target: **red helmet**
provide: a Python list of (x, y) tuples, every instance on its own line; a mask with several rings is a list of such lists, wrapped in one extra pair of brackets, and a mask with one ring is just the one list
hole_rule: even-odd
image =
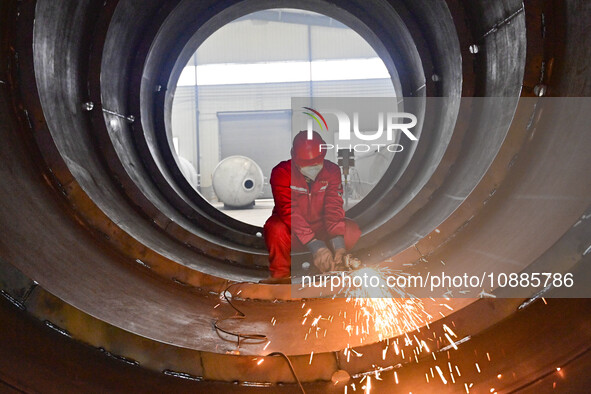
[(315, 165), (323, 163), (324, 158), (326, 155), (326, 149), (321, 149), (322, 145), (326, 143), (318, 133), (314, 131), (311, 139), (307, 139), (307, 131), (303, 130), (297, 134), (293, 141), (293, 146), (291, 152), (292, 159), (299, 168), (303, 167)]

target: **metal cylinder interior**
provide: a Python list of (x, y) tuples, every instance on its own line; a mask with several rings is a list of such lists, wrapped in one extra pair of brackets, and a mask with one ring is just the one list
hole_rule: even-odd
[[(257, 343), (234, 354), (235, 344), (218, 337), (210, 324), (222, 315), (219, 295), (232, 282), (255, 281), (267, 275), (267, 253), (258, 228), (227, 217), (210, 206), (184, 179), (172, 154), (166, 131), (175, 84), (187, 59), (209, 34), (233, 19), (258, 10), (279, 7), (300, 8), (322, 13), (351, 26), (372, 45), (388, 67), (399, 96), (415, 99), (415, 112), (425, 115), (417, 148), (396, 158), (376, 188), (348, 214), (360, 223), (364, 233), (356, 251), (371, 264), (389, 259), (398, 266), (426, 261), (420, 268), (438, 272), (471, 272), (475, 258), (492, 271), (543, 266), (549, 259), (567, 268), (588, 266), (591, 192), (589, 143), (591, 136), (575, 119), (582, 110), (580, 102), (564, 100), (560, 106), (551, 106), (539, 96), (587, 98), (590, 94), (589, 61), (591, 7), (587, 1), (558, 1), (354, 0), (209, 1), (72, 0), (2, 1), (0, 88), (1, 176), (4, 188), (0, 201), (0, 282), (2, 293), (14, 306), (2, 304), (3, 321), (27, 334), (53, 342), (51, 328), (65, 329), (70, 337), (121, 357), (104, 363), (137, 360), (132, 369), (89, 376), (87, 381), (105, 385), (105, 376), (138, 376), (176, 386), (178, 377), (193, 377), (186, 389), (292, 391), (290, 371), (276, 358), (253, 370), (252, 359), (278, 350), (292, 357), (310, 391), (343, 392), (329, 381), (333, 373), (344, 368), (357, 380), (382, 359), (380, 338), (311, 338), (302, 344), (289, 338), (307, 335), (301, 321), (302, 302), (322, 314), (353, 308), (343, 300), (273, 301), (289, 298), (283, 290), (259, 284), (242, 285), (244, 299), (237, 301), (247, 315), (241, 329), (269, 331), (270, 348)], [(498, 356), (492, 369), (464, 374), (481, 391), (494, 387), (532, 392), (554, 379), (556, 365), (568, 366), (572, 379), (563, 385), (577, 391), (590, 381), (585, 371), (591, 363), (588, 300), (553, 300), (517, 311), (524, 299), (451, 299), (452, 312), (433, 322), (433, 331), (455, 322), (459, 334), (472, 338), (454, 357), (471, 361), (473, 352), (493, 352), (499, 341), (521, 348)], [(432, 362), (421, 358), (413, 365), (393, 356), (387, 360), (406, 379), (400, 387), (451, 392), (458, 388), (439, 382), (427, 385), (421, 368)], [(0, 363), (0, 383), (25, 391), (39, 391), (46, 383), (42, 375), (23, 383), (28, 372)], [(54, 343), (80, 362), (75, 368), (86, 368), (84, 351), (62, 338)], [(352, 347), (367, 357), (345, 363), (345, 349)], [(1, 342), (7, 354), (33, 355)], [(445, 98), (447, 105), (434, 109), (430, 98)], [(40, 370), (60, 359), (55, 356), (37, 364)], [(228, 382), (260, 382), (265, 389)], [(516, 362), (526, 366), (526, 373), (513, 370)], [(30, 315), (48, 323), (42, 327)], [(392, 372), (385, 381), (395, 385)], [(467, 105), (463, 98), (479, 97)], [(275, 318), (282, 330), (273, 330)]]

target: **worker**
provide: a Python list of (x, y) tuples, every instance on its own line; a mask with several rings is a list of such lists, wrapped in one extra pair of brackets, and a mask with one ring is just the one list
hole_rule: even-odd
[(307, 131), (301, 131), (294, 137), (290, 160), (281, 162), (272, 171), (270, 181), (275, 204), (272, 215), (264, 224), (264, 237), (269, 252), (270, 276), (261, 283), (290, 283), (291, 269), (291, 249), (312, 252), (313, 264), (322, 272), (332, 271), (341, 264), (348, 250), (352, 249), (360, 237), (361, 232), (358, 226), (353, 220), (346, 218), (343, 206), (341, 174), (339, 166), (325, 159), (326, 150), (321, 147), (326, 144), (318, 132), (313, 132), (311, 140), (307, 136)]

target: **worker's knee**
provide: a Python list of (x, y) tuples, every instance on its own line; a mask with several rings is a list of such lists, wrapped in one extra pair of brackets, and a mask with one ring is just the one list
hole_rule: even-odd
[(291, 236), (289, 227), (276, 215), (272, 215), (266, 222), (264, 226), (264, 235), (267, 245), (271, 242), (282, 242), (288, 244), (290, 243)]

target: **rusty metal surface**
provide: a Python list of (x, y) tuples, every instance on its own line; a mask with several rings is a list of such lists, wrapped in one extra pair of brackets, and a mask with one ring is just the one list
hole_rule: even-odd
[[(382, 381), (373, 378), (372, 383), (374, 392), (389, 392), (393, 387), (397, 392), (440, 393), (468, 392), (463, 384), (468, 385), (470, 393), (486, 393), (535, 392), (541, 393), (560, 392), (584, 392), (577, 389), (588, 387), (591, 377), (584, 370), (589, 361), (588, 355), (591, 350), (591, 323), (587, 316), (591, 311), (591, 305), (588, 299), (567, 300), (553, 299), (545, 303), (540, 300), (533, 305), (471, 339), (457, 350), (450, 350), (449, 356), (440, 357), (436, 360), (429, 359), (397, 369), (398, 385), (392, 370), (381, 375)], [(442, 371), (446, 384), (437, 373), (436, 366)], [(455, 375), (453, 382), (450, 375), (448, 361)], [(457, 365), (460, 374), (455, 370)]]
[(264, 389), (234, 385), (230, 383), (198, 382), (166, 375), (135, 366), (112, 358), (94, 348), (80, 344), (52, 330), (23, 312), (16, 312), (5, 300), (0, 300), (0, 325), (2, 332), (0, 339), (0, 389), (4, 392), (5, 385), (16, 392), (70, 393), (93, 392), (124, 392), (128, 393), (153, 392), (176, 392), (180, 393), (199, 392), (286, 392), (278, 388)]
[[(470, 385), (470, 392), (488, 392), (491, 388), (500, 393), (517, 391), (523, 392), (580, 392), (589, 385), (588, 367), (591, 338), (591, 326), (586, 316), (591, 310), (589, 300), (558, 300), (540, 301), (461, 345), (459, 350), (451, 350), (449, 356), (436, 361), (430, 357), (381, 373), (378, 380), (372, 375), (373, 392), (407, 391), (418, 392), (458, 392), (464, 390), (464, 383)], [(211, 382), (197, 382), (156, 373), (107, 356), (95, 349), (77, 343), (19, 311), (4, 300), (0, 300), (0, 314), (4, 336), (0, 337), (0, 347), (3, 356), (0, 360), (0, 382), (16, 390), (28, 392), (69, 392), (108, 391), (143, 392), (155, 390), (161, 392), (217, 391), (222, 392), (255, 392), (255, 387)], [(258, 366), (252, 357), (212, 357), (205, 365), (212, 367), (212, 379), (255, 377), (261, 381), (269, 381), (270, 374), (258, 376), (254, 372)], [(343, 386), (328, 382), (304, 383), (307, 392), (343, 392)], [(268, 385), (260, 389), (266, 392), (293, 392), (295, 387), (289, 384), (284, 386)], [(461, 371), (454, 384), (449, 377), (447, 361)], [(437, 364), (445, 373), (449, 383), (444, 384), (437, 374), (431, 377), (431, 371)], [(319, 357), (316, 369), (329, 371), (328, 364)], [(361, 376), (352, 380), (358, 387), (362, 387)], [(270, 368), (277, 373), (277, 366)], [(307, 365), (307, 356), (302, 364)], [(377, 353), (374, 359), (381, 359)], [(271, 360), (265, 360), (261, 367)]]

